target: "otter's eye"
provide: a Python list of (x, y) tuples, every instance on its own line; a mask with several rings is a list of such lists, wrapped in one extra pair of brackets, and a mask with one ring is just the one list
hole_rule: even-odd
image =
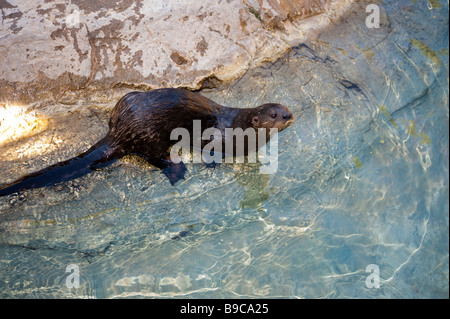
[(274, 119), (278, 116), (277, 115), (276, 113), (272, 113), (270, 116)]

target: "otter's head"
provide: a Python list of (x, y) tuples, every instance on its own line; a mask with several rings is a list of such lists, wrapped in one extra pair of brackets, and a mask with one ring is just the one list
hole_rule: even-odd
[(293, 115), (286, 106), (279, 104), (269, 103), (256, 107), (252, 115), (251, 121), (252, 125), (255, 129), (264, 128), (270, 131), (270, 128), (275, 128), (281, 131), (287, 128), (293, 123), (294, 119)]

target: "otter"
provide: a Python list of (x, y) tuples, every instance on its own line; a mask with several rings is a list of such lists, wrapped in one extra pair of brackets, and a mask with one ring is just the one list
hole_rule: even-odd
[[(264, 128), (275, 128), (280, 132), (293, 123), (294, 117), (285, 105), (270, 103), (252, 108), (233, 108), (220, 105), (198, 93), (179, 88), (166, 88), (142, 92), (131, 92), (122, 97), (115, 106), (112, 112), (109, 123), (109, 131), (106, 136), (85, 152), (71, 159), (57, 163), (41, 170), (27, 175), (12, 183), (0, 189), (0, 197), (29, 189), (49, 186), (78, 178), (92, 171), (107, 166), (124, 155), (138, 155), (154, 166), (162, 170), (172, 185), (184, 177), (186, 168), (183, 162), (175, 163), (170, 159), (170, 148), (177, 142), (169, 137), (175, 128), (184, 128), (192, 133), (194, 120), (200, 120), (203, 127), (212, 127), (223, 131), (227, 128), (255, 129)], [(265, 143), (271, 138), (267, 135)]]

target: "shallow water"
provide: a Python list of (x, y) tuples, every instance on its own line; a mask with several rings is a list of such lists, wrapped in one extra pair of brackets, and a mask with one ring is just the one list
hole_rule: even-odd
[[(354, 13), (327, 30), (314, 36), (314, 40), (295, 47), (280, 60), (250, 71), (232, 87), (201, 92), (223, 105), (249, 107), (271, 101), (287, 105), (296, 117), (294, 125), (279, 134), (278, 170), (275, 174), (261, 175), (257, 165), (224, 164), (211, 171), (190, 163), (185, 180), (172, 187), (160, 172), (139, 163), (122, 162), (64, 185), (27, 192), (27, 196), (0, 198), (0, 296), (34, 298), (94, 297), (98, 298), (139, 297), (237, 298), (242, 297), (339, 298), (448, 298), (449, 167), (448, 42), (448, 3), (441, 3), (441, 7), (430, 9), (425, 1), (385, 1), (381, 7), (381, 27), (369, 30), (365, 25), (365, 8), (355, 6)], [(71, 273), (65, 270), (69, 264), (79, 268), (80, 288), (69, 288), (65, 283)], [(373, 287), (365, 281), (372, 273), (365, 270), (370, 264), (379, 268), (379, 287)]]

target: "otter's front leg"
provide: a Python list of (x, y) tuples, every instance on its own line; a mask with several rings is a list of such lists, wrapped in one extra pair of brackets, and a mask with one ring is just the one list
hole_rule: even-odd
[(167, 165), (166, 167), (162, 169), (162, 173), (167, 176), (172, 186), (181, 179), (184, 179), (185, 172), (187, 171), (185, 164), (183, 162), (177, 163), (177, 164), (170, 161), (167, 161)]

